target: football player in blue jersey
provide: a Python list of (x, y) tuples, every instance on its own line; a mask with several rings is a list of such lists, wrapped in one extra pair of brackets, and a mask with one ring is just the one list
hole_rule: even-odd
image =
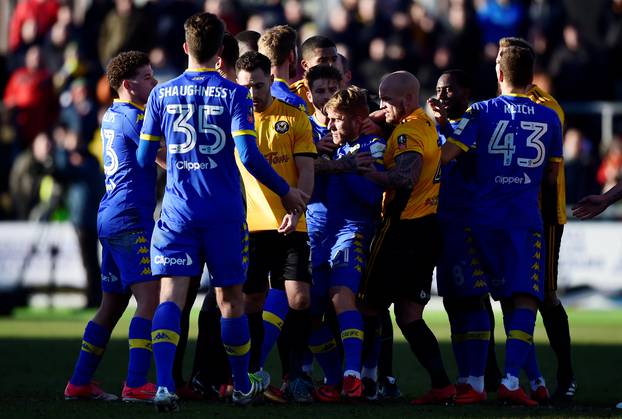
[(506, 402), (528, 406), (538, 406), (519, 386), (519, 372), (525, 365), (533, 343), (533, 334), (538, 303), (543, 299), (543, 245), (542, 218), (537, 198), (542, 187), (542, 198), (555, 196), (556, 180), (562, 153), (562, 133), (560, 121), (555, 112), (530, 100), (526, 93), (532, 82), (534, 59), (530, 49), (514, 46), (501, 49), (497, 59), (496, 71), (501, 93), (497, 98), (473, 104), (467, 111), (442, 149), (442, 163), (447, 164), (463, 153), (475, 153), (476, 173), (473, 179), (473, 194), (465, 219), (471, 225), (473, 241), (481, 257), (481, 265), (488, 278), (488, 285), (493, 297), (502, 301), (507, 339), (506, 344), (505, 375), (498, 389), (498, 398)]
[(307, 99), (314, 107), (315, 111), (309, 118), (312, 126), (314, 141), (316, 144), (330, 132), (328, 128), (328, 118), (323, 108), (327, 101), (331, 98), (333, 94), (339, 90), (342, 85), (343, 78), (340, 71), (336, 68), (332, 66), (322, 64), (310, 68), (304, 75), (304, 80), (309, 89), (306, 93)]
[[(345, 360), (343, 371), (335, 360), (339, 360), (333, 336), (325, 325), (313, 333), (309, 345), (324, 369), (326, 377), (325, 385), (318, 389), (317, 396), (321, 401), (333, 402), (339, 399), (339, 385), (345, 398), (355, 399), (363, 397), (363, 382), (361, 377), (363, 340), (363, 319), (356, 306), (356, 298), (370, 243), (380, 216), (383, 188), (362, 175), (353, 173), (333, 173), (327, 177), (324, 205), (326, 209), (324, 230), (326, 234), (323, 240), (314, 247), (314, 290), (315, 306), (320, 307), (326, 302), (333, 305), (336, 312)], [(370, 159), (376, 170), (384, 170), (383, 158), (386, 142), (378, 137), (362, 134), (363, 121), (367, 119), (369, 112), (365, 91), (355, 86), (351, 86), (334, 94), (324, 106), (333, 140), (338, 146), (333, 159), (338, 160), (360, 154)], [(378, 377), (364, 377), (370, 381), (375, 381)]]
[(179, 410), (172, 368), (180, 330), (180, 314), (185, 304), (191, 277), (200, 274), (205, 261), (211, 276), (211, 282), (217, 289), (217, 299), (222, 313), (221, 336), (230, 361), (234, 384), (233, 401), (238, 404), (249, 404), (264, 388), (264, 383), (248, 374), (249, 334), (242, 293), (242, 285), (246, 278), (245, 267), (248, 261), (248, 236), (238, 170), (234, 159), (234, 148), (238, 151), (241, 160), (250, 172), (279, 196), (286, 210), (293, 213), (303, 212), (308, 196), (296, 188), (292, 188), (272, 170), (256, 147), (252, 101), (248, 90), (223, 78), (215, 69), (224, 34), (224, 24), (216, 15), (201, 12), (186, 19), (184, 50), (188, 56), (188, 68), (183, 74), (153, 90), (149, 98), (137, 156), (139, 164), (145, 168), (151, 167), (161, 139), (165, 138), (167, 150), (167, 183), (162, 205), (162, 214), (154, 229), (151, 250), (151, 267), (154, 275), (161, 276), (160, 304), (155, 312), (152, 329), (153, 351), (156, 363), (158, 389), (154, 401), (158, 411)]
[(272, 96), (287, 103), (292, 106), (308, 114), (308, 112), (305, 100), (290, 90), (289, 86), (291, 78), (296, 76), (297, 55), (296, 53), (297, 37), (296, 31), (288, 25), (281, 25), (270, 28), (262, 34), (258, 42), (258, 52), (269, 58), (271, 63), (271, 74), (273, 78), (271, 89)]
[[(484, 378), (491, 326), (487, 308), (490, 304), (486, 281), (477, 250), (474, 246), (470, 225), (464, 222), (463, 217), (467, 210), (472, 193), (471, 189), (474, 172), (474, 156), (467, 153), (442, 168), (439, 198), (438, 217), (441, 222), (442, 242), (442, 250), (437, 269), (437, 282), (439, 295), (443, 296), (443, 301), (450, 320), (452, 344), (458, 370), (458, 377), (456, 387), (456, 404), (469, 404), (483, 402), (487, 397)], [(471, 84), (467, 74), (461, 70), (448, 70), (441, 75), (436, 84), (436, 97), (428, 100), (435, 117), (439, 134), (439, 142), (443, 143), (453, 134), (468, 106)]]
[(100, 204), (98, 216), (98, 232), (102, 246), (102, 281), (103, 297), (101, 305), (93, 318), (87, 325), (84, 333), (81, 350), (72, 376), (64, 392), (65, 399), (88, 399), (115, 400), (116, 396), (106, 393), (91, 380), (103, 354), (111, 333), (126, 308), (131, 294), (136, 298), (137, 308), (129, 327), (129, 344), (130, 352), (128, 374), (122, 390), (122, 398), (126, 401), (151, 401), (155, 393), (155, 385), (146, 381), (151, 361), (151, 326), (153, 314), (158, 303), (159, 281), (151, 275), (149, 249), (156, 200), (155, 185), (156, 169), (152, 167), (143, 171), (135, 160), (144, 116), (144, 106), (153, 87), (157, 84), (147, 54), (132, 51), (122, 53), (112, 59), (107, 67), (107, 77), (111, 87), (117, 92), (118, 97), (104, 115), (101, 129), (106, 189), (106, 193)]

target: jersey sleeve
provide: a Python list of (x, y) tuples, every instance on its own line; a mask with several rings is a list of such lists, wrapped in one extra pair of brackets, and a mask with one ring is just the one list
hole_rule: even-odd
[(133, 112), (123, 116), (123, 126), (122, 124), (123, 135), (128, 138), (138, 146), (140, 141), (140, 135), (142, 128), (143, 124), (144, 116), (141, 112)]
[(468, 108), (458, 124), (454, 129), (452, 135), (446, 141), (458, 146), (461, 149), (466, 152), (470, 149), (476, 147), (477, 143), (477, 135), (479, 127), (479, 108), (475, 104)]
[(297, 120), (295, 127), (295, 132), (293, 150), (293, 155), (307, 155), (313, 157), (317, 155), (317, 150), (313, 138), (313, 132), (311, 124), (308, 117), (301, 115)]
[(140, 135), (140, 139), (143, 140), (159, 142), (163, 135), (161, 129), (161, 104), (156, 95), (157, 95), (158, 89), (154, 89), (150, 94), (148, 100), (145, 112), (144, 120)]
[(386, 141), (379, 137), (375, 137), (371, 142), (369, 146), (369, 151), (371, 155), (374, 160), (374, 164), (376, 168), (376, 170), (381, 171), (385, 170), (384, 160), (384, 156), (386, 149)]
[(547, 151), (547, 156), (549, 161), (560, 162), (563, 160), (563, 137), (561, 124), (559, 119), (556, 114), (555, 116), (550, 124), (552, 132), (551, 131), (552, 136), (551, 141), (549, 147)]
[(398, 126), (395, 130), (392, 135), (395, 138), (396, 146), (393, 153), (393, 158), (407, 152), (416, 152), (423, 155), (424, 153), (424, 140), (416, 131), (407, 127)]
[(251, 93), (245, 88), (239, 86), (236, 90), (231, 106), (231, 132), (233, 137), (245, 135), (256, 137), (252, 99)]

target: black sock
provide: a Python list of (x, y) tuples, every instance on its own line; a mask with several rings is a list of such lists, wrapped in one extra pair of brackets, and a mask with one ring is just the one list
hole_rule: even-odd
[(231, 374), (228, 357), (224, 349), (221, 337), (220, 325), (221, 321), (221, 314), (219, 310), (217, 311), (201, 311), (199, 314), (199, 330), (195, 355), (195, 361), (193, 375), (197, 377), (202, 384), (219, 387), (219, 386), (230, 382)]
[(438, 341), (423, 319), (419, 319), (401, 327), (402, 332), (409, 344), (411, 349), (421, 364), (428, 372), (430, 376), (432, 388), (442, 388), (450, 385), (450, 381), (445, 370), (440, 352)]
[(249, 369), (250, 372), (255, 372), (259, 370), (263, 339), (264, 335), (264, 328), (262, 316), (262, 312), (255, 313), (248, 313), (247, 316), (249, 325), (249, 329), (251, 341), (251, 345)]
[(502, 376), (502, 374), (498, 366), (496, 355), (495, 339), (494, 335), (495, 323), (495, 319), (493, 309), (491, 303), (490, 298), (486, 298), (485, 303), (486, 309), (488, 313), (490, 321), (490, 337), (488, 351), (487, 362), (485, 372), (485, 388), (489, 391), (496, 391), (500, 383)]
[(302, 368), (304, 353), (308, 345), (311, 325), (311, 315), (309, 309), (297, 310), (290, 307), (289, 311), (286, 318), (284, 328), (284, 337), (287, 341), (288, 351), (288, 374), (290, 378), (294, 378), (302, 376), (303, 372)]
[(558, 382), (566, 382), (572, 379), (574, 376), (571, 359), (571, 341), (569, 328), (568, 317), (563, 306), (560, 301), (558, 305), (546, 307), (544, 306), (540, 308), (540, 311), (543, 321), (551, 346), (557, 357), (558, 365), (557, 376)]
[[(381, 319), (377, 316), (363, 316), (364, 341), (363, 342), (362, 358), (363, 366), (368, 359), (373, 353), (374, 347), (373, 347), (376, 342), (376, 338), (380, 338), (378, 337), (381, 336)], [(379, 354), (376, 354), (377, 357)]]
[(389, 309), (380, 314), (381, 327), (382, 327), (380, 342), (381, 340), (380, 353), (378, 367), (378, 377), (394, 376), (393, 369), (393, 344), (394, 336), (393, 325)]

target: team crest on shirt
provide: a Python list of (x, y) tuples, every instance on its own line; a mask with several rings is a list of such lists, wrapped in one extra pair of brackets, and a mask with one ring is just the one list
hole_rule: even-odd
[(289, 129), (289, 124), (285, 121), (277, 121), (274, 127), (276, 132), (282, 134), (286, 133)]
[(398, 149), (400, 149), (401, 150), (406, 148), (407, 140), (407, 136), (403, 134), (397, 137), (397, 141)]

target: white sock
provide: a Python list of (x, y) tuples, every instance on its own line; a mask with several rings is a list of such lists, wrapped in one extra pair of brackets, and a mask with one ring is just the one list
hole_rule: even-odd
[(530, 387), (532, 391), (536, 391), (538, 387), (543, 386), (541, 387), (546, 387), (545, 379), (543, 377), (539, 377), (539, 378), (530, 381)]
[(378, 379), (378, 367), (368, 368), (363, 366), (361, 376), (364, 378), (368, 378), (372, 380), (373, 381), (377, 381)]
[(349, 376), (353, 376), (359, 379), (361, 378), (361, 373), (357, 371), (351, 370), (346, 370), (343, 376), (345, 377)]
[(469, 376), (468, 378), (468, 382), (471, 386), (476, 392), (481, 393), (484, 391), (484, 376)]
[(517, 390), (519, 387), (519, 378), (508, 374), (503, 378), (501, 382), (508, 390), (513, 391)]

